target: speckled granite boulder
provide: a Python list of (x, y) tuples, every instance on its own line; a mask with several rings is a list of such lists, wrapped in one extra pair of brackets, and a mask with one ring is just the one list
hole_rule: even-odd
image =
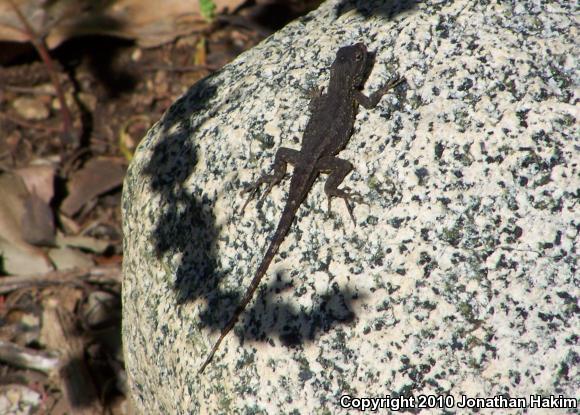
[[(397, 405), (396, 397), (452, 396), (430, 404), (458, 404), (465, 398), (493, 398), (505, 393), (531, 404), (530, 395), (578, 397), (578, 249), (580, 185), (577, 92), (578, 74), (570, 5), (520, 0), (515, 7), (501, 2), (429, 1), (422, 3), (328, 1), (315, 12), (290, 25), (192, 89), (176, 102), (144, 138), (127, 175), (124, 191), (124, 342), (127, 370), (135, 404), (143, 414), (232, 413), (334, 414), (352, 411), (339, 404), (361, 404), (347, 397), (391, 397), (381, 403)], [(354, 208), (358, 226), (354, 227), (343, 204), (336, 200), (329, 216), (321, 179), (315, 185), (250, 306), (202, 376), (196, 373), (249, 283), (273, 233), (285, 201), (289, 181), (271, 192), (262, 205), (251, 202), (242, 216), (240, 191), (269, 168), (279, 146), (298, 148), (308, 116), (306, 89), (327, 84), (329, 67), (339, 47), (361, 41), (376, 53), (376, 63), (364, 89), (370, 93), (399, 73), (409, 82), (383, 98), (376, 109), (359, 111), (353, 136), (341, 157), (351, 161), (357, 169), (344, 182), (369, 202)]]

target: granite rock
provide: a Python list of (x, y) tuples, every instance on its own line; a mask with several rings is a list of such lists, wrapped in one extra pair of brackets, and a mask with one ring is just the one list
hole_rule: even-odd
[[(123, 326), (125, 360), (134, 402), (142, 413), (350, 413), (341, 397), (452, 396), (434, 403), (456, 404), (463, 398), (491, 397), (507, 394), (529, 405), (531, 395), (578, 398), (578, 235), (579, 229), (578, 70), (572, 5), (565, 2), (327, 1), (316, 11), (294, 22), (193, 87), (172, 106), (142, 141), (124, 181), (124, 253)], [(356, 169), (343, 183), (363, 195), (367, 203), (356, 206), (354, 227), (342, 202), (335, 200), (332, 213), (327, 213), (322, 178), (316, 182), (254, 299), (201, 377), (197, 372), (258, 267), (284, 205), (289, 181), (273, 190), (261, 205), (251, 201), (243, 215), (239, 211), (245, 199), (239, 191), (270, 168), (276, 150), (281, 146), (298, 148), (308, 118), (308, 94), (305, 91), (315, 86), (326, 86), (328, 69), (339, 47), (362, 41), (377, 55), (364, 91), (371, 93), (397, 75), (405, 75), (408, 84), (385, 96), (374, 110), (360, 109), (349, 145), (339, 156), (351, 161)], [(523, 413), (523, 408), (502, 412)]]

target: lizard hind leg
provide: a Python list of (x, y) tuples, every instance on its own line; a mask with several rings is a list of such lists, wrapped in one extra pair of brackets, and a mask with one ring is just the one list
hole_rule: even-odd
[(280, 182), (285, 176), (288, 164), (294, 164), (300, 159), (300, 152), (289, 148), (282, 147), (277, 151), (272, 168), (274, 173), (261, 176), (258, 180), (243, 190), (242, 189), (242, 194), (249, 193), (248, 198), (242, 207), (241, 213), (244, 211), (247, 205), (254, 197), (262, 184), (268, 184), (266, 190), (259, 199), (258, 203), (262, 202), (274, 186)]
[(343, 198), (350, 216), (356, 227), (356, 222), (354, 217), (353, 208), (350, 202), (362, 202), (362, 197), (359, 193), (352, 192), (349, 188), (337, 189), (344, 179), (353, 169), (353, 165), (348, 161), (332, 156), (328, 156), (320, 159), (317, 163), (317, 168), (322, 172), (329, 173), (329, 176), (325, 184), (324, 190), (328, 198), (328, 210), (330, 213), (331, 207), (331, 199), (334, 197)]
[(331, 208), (331, 197), (337, 197), (343, 199), (347, 208), (349, 215), (352, 220), (354, 225), (356, 226), (356, 221), (354, 216), (353, 207), (353, 203), (365, 203), (362, 197), (359, 193), (351, 191), (351, 188), (346, 187), (342, 189), (335, 189), (335, 191), (331, 196), (327, 191), (328, 201), (328, 210), (330, 214)]

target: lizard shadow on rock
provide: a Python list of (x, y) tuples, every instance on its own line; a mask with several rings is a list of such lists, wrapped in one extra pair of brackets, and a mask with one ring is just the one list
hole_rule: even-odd
[[(259, 295), (255, 305), (246, 311), (247, 316), (239, 334), (244, 339), (267, 341), (267, 335), (277, 334), (280, 341), (284, 346), (291, 347), (298, 346), (305, 341), (314, 341), (318, 332), (327, 332), (333, 327), (339, 324), (351, 325), (356, 323), (355, 314), (352, 310), (352, 302), (362, 300), (365, 296), (346, 288), (340, 288), (337, 284), (333, 284), (327, 293), (313, 296), (306, 294), (313, 299), (313, 304), (309, 309), (299, 308), (293, 303), (276, 301), (275, 298)], [(277, 284), (273, 282), (266, 287), (266, 292), (279, 292)]]
[[(163, 121), (153, 128), (166, 131), (158, 134), (164, 137), (153, 149), (153, 154), (143, 172), (151, 178), (151, 191), (161, 195), (160, 209), (163, 213), (157, 220), (152, 239), (157, 257), (168, 254), (182, 257), (175, 273), (173, 288), (176, 292), (177, 306), (201, 298), (205, 299), (206, 305), (199, 316), (202, 327), (220, 330), (232, 315), (244, 292), (245, 285), (234, 291), (226, 291), (219, 288), (219, 281), (226, 276), (216, 265), (217, 252), (214, 245), (220, 230), (215, 226), (214, 201), (199, 189), (193, 194), (183, 186), (185, 182), (195, 172), (198, 159), (195, 143), (191, 139), (198, 127), (190, 124), (190, 114), (200, 111), (212, 112), (207, 103), (217, 92), (217, 88), (209, 83), (211, 76), (195, 84), (191, 90), (171, 107)], [(297, 309), (292, 302), (272, 303), (268, 294), (277, 291), (265, 280), (252, 305), (248, 307), (240, 322), (243, 328), (240, 337), (264, 341), (266, 336), (277, 333), (282, 343), (288, 346), (295, 346), (306, 340), (313, 340), (318, 330), (327, 331), (336, 323), (343, 324), (353, 321), (355, 315), (351, 310), (351, 301), (357, 297), (351, 291), (334, 287), (330, 293), (317, 298), (309, 310)], [(256, 255), (263, 255), (264, 246), (256, 251)], [(183, 105), (183, 99), (191, 100), (188, 105)], [(184, 112), (181, 108), (191, 108), (190, 112)], [(254, 270), (250, 268), (249, 273), (253, 274)]]
[(416, 0), (376, 0), (372, 1), (364, 0), (343, 0), (336, 5), (336, 17), (340, 16), (352, 10), (358, 10), (356, 11), (365, 17), (376, 16), (383, 16), (388, 19), (392, 18), (397, 14), (413, 9), (417, 5), (418, 1)]

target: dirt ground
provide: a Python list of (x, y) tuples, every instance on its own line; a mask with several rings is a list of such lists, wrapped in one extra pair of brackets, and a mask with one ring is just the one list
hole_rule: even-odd
[(123, 177), (134, 150), (141, 138), (176, 98), (197, 81), (215, 71), (290, 21), (316, 8), (321, 1), (240, 1), (235, 10), (222, 10), (210, 19), (155, 46), (143, 45), (142, 39), (98, 34), (65, 37), (57, 47), (50, 47), (42, 33), (27, 30), (27, 21), (34, 17), (23, 12), (16, 20), (32, 42), (0, 41), (0, 225), (0, 413), (85, 414), (99, 413), (122, 414), (133, 413), (127, 395), (120, 331), (121, 313), (120, 293), (123, 254), (120, 204)]

